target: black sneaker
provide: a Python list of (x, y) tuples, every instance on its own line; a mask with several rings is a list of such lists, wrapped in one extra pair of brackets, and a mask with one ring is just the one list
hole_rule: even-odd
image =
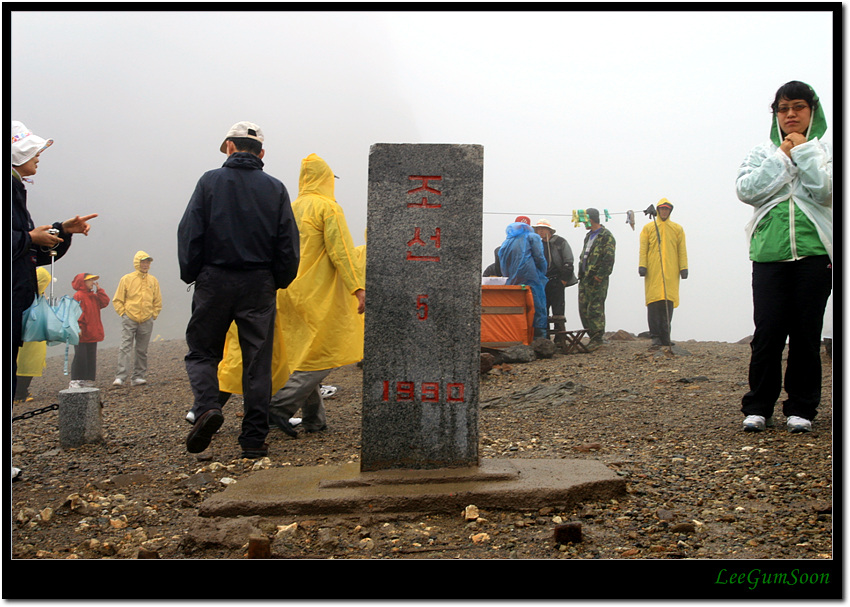
[(242, 452), (241, 457), (248, 459), (255, 459), (268, 456), (268, 445), (264, 443), (262, 446), (256, 447), (242, 447)]
[(269, 420), (270, 426), (276, 426), (290, 437), (297, 438), (298, 434), (297, 432), (288, 420), (272, 411), (269, 411)]
[(209, 445), (213, 437), (223, 423), (224, 419), (220, 410), (216, 409), (211, 409), (200, 416), (195, 422), (186, 440), (187, 450), (191, 453), (199, 453), (205, 450)]

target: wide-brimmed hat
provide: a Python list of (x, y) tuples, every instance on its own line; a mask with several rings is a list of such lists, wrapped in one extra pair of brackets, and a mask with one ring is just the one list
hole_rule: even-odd
[(12, 121), (12, 166), (19, 166), (23, 165), (49, 146), (53, 144), (53, 139), (45, 139), (36, 135), (30, 130), (20, 121)]
[(230, 138), (247, 138), (256, 140), (260, 142), (264, 142), (264, 137), (262, 131), (259, 126), (253, 123), (245, 121), (241, 121), (233, 125), (228, 132), (220, 147), (221, 153), (226, 153), (226, 141)]
[(536, 224), (534, 224), (533, 228), (546, 228), (550, 230), (554, 234), (556, 231), (548, 220), (544, 219), (540, 219)]

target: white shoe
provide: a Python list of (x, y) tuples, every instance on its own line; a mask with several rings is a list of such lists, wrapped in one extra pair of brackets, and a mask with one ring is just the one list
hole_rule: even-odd
[(811, 421), (798, 416), (790, 416), (787, 420), (787, 429), (792, 433), (810, 432), (812, 429)]
[(193, 412), (190, 410), (187, 414), (185, 418), (189, 423), (194, 425), (195, 420), (195, 416)]
[(81, 388), (83, 387), (82, 380), (71, 380), (69, 383), (69, 388), (72, 389)]
[(767, 427), (774, 427), (774, 421), (773, 417), (767, 418), (757, 415), (748, 415), (743, 422), (743, 427), (744, 431), (753, 432), (761, 432)]
[(321, 385), (320, 394), (322, 398), (329, 398), (333, 396), (337, 391), (337, 387), (330, 385)]
[(116, 378), (113, 382), (112, 386), (123, 386), (124, 382), (120, 378)]
[(142, 378), (137, 378), (139, 379), (133, 379), (131, 383), (134, 386), (142, 385), (147, 384), (146, 380)]

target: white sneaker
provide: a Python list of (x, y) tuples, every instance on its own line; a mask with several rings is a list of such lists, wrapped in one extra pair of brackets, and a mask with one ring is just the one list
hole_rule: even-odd
[(81, 388), (83, 387), (82, 380), (71, 380), (69, 383), (69, 388), (72, 389)]
[(137, 378), (139, 379), (133, 379), (131, 383), (134, 386), (142, 385), (147, 384), (146, 380), (142, 378)]
[(811, 421), (798, 416), (790, 416), (787, 420), (787, 429), (792, 433), (810, 432), (812, 429)]
[(185, 418), (189, 423), (194, 425), (195, 420), (195, 416), (193, 412), (193, 411), (190, 410), (187, 414)]
[(113, 382), (112, 386), (121, 386), (125, 383), (120, 378), (116, 378)]
[(744, 431), (753, 432), (761, 432), (767, 427), (774, 427), (774, 421), (773, 417), (768, 418), (758, 415), (748, 415), (743, 422), (743, 427)]

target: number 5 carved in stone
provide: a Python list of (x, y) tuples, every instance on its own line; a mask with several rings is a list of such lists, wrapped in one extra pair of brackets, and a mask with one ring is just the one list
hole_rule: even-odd
[(423, 321), (428, 319), (428, 310), (427, 295), (418, 295), (416, 300), (417, 314), (418, 319)]

